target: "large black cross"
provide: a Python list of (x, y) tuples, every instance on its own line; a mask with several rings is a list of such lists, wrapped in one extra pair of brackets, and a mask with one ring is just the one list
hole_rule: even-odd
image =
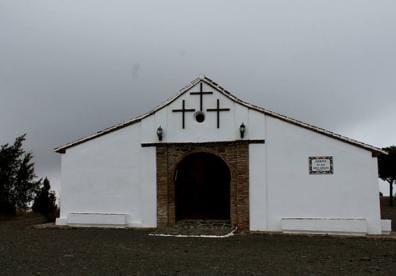
[(176, 112), (181, 112), (182, 114), (182, 127), (184, 130), (185, 126), (185, 113), (188, 112), (193, 112), (196, 110), (194, 109), (186, 109), (185, 106), (185, 100), (182, 100), (182, 109), (175, 109), (171, 111)]
[(203, 85), (201, 81), (200, 86), (200, 91), (198, 92), (191, 92), (190, 95), (199, 95), (200, 97), (200, 111), (203, 111), (203, 95), (213, 94), (213, 92), (204, 92), (203, 89)]
[(208, 112), (217, 112), (217, 128), (220, 128), (220, 112), (223, 111), (230, 111), (230, 109), (228, 108), (220, 108), (220, 103), (218, 98), (217, 100), (217, 108), (211, 109), (207, 109)]

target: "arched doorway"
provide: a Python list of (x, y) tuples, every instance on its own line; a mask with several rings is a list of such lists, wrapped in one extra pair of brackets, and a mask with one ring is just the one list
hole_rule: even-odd
[(231, 176), (230, 171), (226, 163), (219, 157), (213, 154), (203, 153), (193, 153), (184, 158), (178, 165), (175, 171), (175, 194), (176, 220), (191, 219), (213, 219), (230, 220), (230, 184)]

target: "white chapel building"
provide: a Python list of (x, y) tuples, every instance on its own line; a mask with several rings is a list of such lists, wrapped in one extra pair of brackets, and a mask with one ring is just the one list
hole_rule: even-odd
[(381, 149), (302, 122), (257, 106), (244, 102), (207, 77), (199, 77), (180, 90), (178, 94), (153, 110), (141, 116), (103, 130), (55, 149), (62, 156), (61, 165), (60, 216), (55, 223), (59, 225), (112, 227), (154, 228), (171, 225), (185, 219), (225, 220), (242, 230), (315, 233), (350, 234), (354, 235), (381, 234), (389, 226), (389, 221), (382, 221), (380, 215), (377, 156), (384, 153)]

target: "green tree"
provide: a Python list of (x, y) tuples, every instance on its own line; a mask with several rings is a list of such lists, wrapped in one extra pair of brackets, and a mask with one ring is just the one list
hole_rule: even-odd
[(390, 205), (393, 206), (393, 185), (396, 181), (396, 146), (389, 146), (391, 147), (382, 148), (389, 154), (387, 155), (380, 155), (378, 158), (379, 177), (383, 180), (389, 183), (389, 188), (390, 194), (389, 198), (390, 202)]
[(36, 177), (34, 171), (33, 155), (29, 152), (25, 152), (23, 148), (23, 143), (25, 140), (26, 135), (23, 135), (16, 138), (13, 145), (5, 144), (0, 146), (0, 214), (15, 215), (17, 211), (21, 210), (22, 211), (26, 210), (33, 199), (38, 187), (40, 181), (35, 181)]
[(40, 213), (47, 217), (48, 220), (52, 220), (53, 216), (57, 209), (55, 192), (49, 190), (51, 189), (49, 179), (45, 178), (34, 200), (33, 207), (32, 205), (32, 210), (35, 212)]

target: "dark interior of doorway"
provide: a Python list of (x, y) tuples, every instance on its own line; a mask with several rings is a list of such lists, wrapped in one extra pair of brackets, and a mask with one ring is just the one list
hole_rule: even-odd
[(176, 204), (176, 220), (194, 219), (209, 220), (230, 220), (230, 172), (226, 163), (216, 155), (207, 153), (193, 153), (184, 158), (179, 164), (175, 172)]

